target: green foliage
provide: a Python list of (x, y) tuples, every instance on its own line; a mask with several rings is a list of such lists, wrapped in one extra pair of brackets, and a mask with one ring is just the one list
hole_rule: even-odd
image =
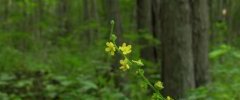
[(39, 98), (46, 99), (52, 99), (57, 98), (61, 100), (63, 99), (74, 100), (78, 99), (83, 100), (87, 99), (98, 100), (98, 98), (105, 98), (111, 100), (122, 99), (127, 97), (121, 92), (117, 89), (113, 87), (113, 82), (108, 80), (110, 79), (104, 75), (109, 71), (109, 64), (104, 62), (105, 56), (102, 52), (104, 43), (98, 40), (98, 43), (91, 46), (79, 47), (83, 44), (79, 43), (77, 38), (71, 36), (64, 38), (59, 37), (59, 39), (55, 40), (55, 44), (51, 44), (53, 40), (44, 39), (47, 40), (40, 42), (36, 40), (33, 42), (33, 37), (26, 33), (15, 33), (1, 33), (0, 36), (1, 49), (0, 50), (0, 66), (1, 70), (0, 81), (0, 100), (16, 100), (35, 99)]
[[(64, 0), (0, 0), (0, 54), (0, 100), (84, 100), (149, 100), (149, 98), (160, 99), (159, 94), (152, 94), (149, 84), (155, 82), (160, 79), (160, 63), (153, 62), (146, 60), (139, 61), (140, 55), (140, 50), (145, 47), (156, 47), (157, 51), (161, 52), (160, 48), (161, 43), (158, 37), (154, 37), (150, 32), (143, 32), (139, 34), (135, 31), (136, 25), (136, 0), (119, 0), (120, 14), (117, 16), (121, 18), (121, 26), (123, 33), (120, 33), (124, 38), (118, 37), (119, 40), (132, 44), (133, 48), (131, 55), (128, 59), (134, 59), (130, 61), (139, 65), (143, 64), (148, 67), (143, 67), (145, 74), (149, 79), (149, 83), (141, 79), (141, 77), (134, 72), (140, 67), (133, 65), (133, 70), (129, 70), (129, 73), (122, 74), (122, 71), (113, 71), (113, 64), (114, 60), (109, 59), (107, 55), (103, 53), (105, 42), (110, 38), (113, 42), (118, 38), (114, 35), (108, 36), (109, 31), (115, 33), (113, 29), (109, 30), (108, 26), (109, 22), (105, 19), (109, 19), (104, 8), (110, 6), (103, 4), (105, 0), (96, 0), (96, 9), (98, 13), (95, 19), (87, 20), (84, 16), (84, 7), (83, 0), (66, 0), (69, 4), (64, 16), (59, 14), (65, 12), (59, 10), (60, 4)], [(185, 99), (190, 100), (240, 100), (239, 90), (240, 86), (240, 65), (239, 61), (240, 57), (239, 40), (238, 34), (239, 32), (240, 15), (239, 10), (239, 0), (233, 0), (232, 6), (227, 10), (229, 14), (226, 19), (229, 18), (230, 22), (226, 20), (213, 19), (218, 21), (212, 23), (211, 42), (209, 57), (211, 62), (212, 83), (207, 86), (189, 91), (189, 96)], [(217, 9), (217, 3), (222, 0), (214, 0), (214, 7), (218, 14), (221, 9)], [(65, 34), (58, 34), (65, 29), (71, 30)], [(115, 82), (115, 77), (120, 78), (121, 82)], [(144, 40), (145, 45), (137, 43)], [(88, 11), (89, 14), (95, 11)], [(88, 8), (94, 9), (93, 6)]]
[(221, 56), (226, 54), (227, 53), (231, 50), (231, 47), (226, 45), (221, 45), (220, 47), (215, 50), (211, 52), (210, 53), (209, 55), (210, 59), (217, 59)]
[(239, 48), (235, 48), (229, 45), (221, 45), (213, 50), (209, 55), (212, 61), (211, 66), (212, 66), (211, 70), (212, 76), (212, 82), (205, 87), (201, 87), (192, 91), (189, 92), (188, 100), (236, 100), (240, 99), (239, 91), (240, 85), (240, 76), (239, 78), (240, 72), (240, 67), (239, 56), (240, 52)]

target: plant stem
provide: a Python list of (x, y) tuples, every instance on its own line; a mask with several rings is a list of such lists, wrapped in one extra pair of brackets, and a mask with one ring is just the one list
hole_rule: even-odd
[(151, 83), (144, 75), (143, 73), (140, 73), (140, 75), (143, 79), (155, 92), (159, 94), (162, 100), (164, 100), (163, 96), (161, 94)]
[[(111, 23), (111, 27), (110, 36), (111, 38), (112, 33), (113, 35), (114, 25), (114, 21), (112, 19)], [(112, 23), (112, 21), (113, 21), (113, 22)]]

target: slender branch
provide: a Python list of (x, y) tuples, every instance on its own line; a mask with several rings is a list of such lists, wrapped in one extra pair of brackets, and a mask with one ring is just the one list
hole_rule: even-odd
[(145, 82), (147, 82), (147, 83), (155, 92), (159, 94), (162, 100), (164, 100), (164, 99), (160, 92), (158, 92), (160, 91), (156, 89), (151, 83), (144, 75), (143, 73), (140, 73), (141, 78), (142, 77)]

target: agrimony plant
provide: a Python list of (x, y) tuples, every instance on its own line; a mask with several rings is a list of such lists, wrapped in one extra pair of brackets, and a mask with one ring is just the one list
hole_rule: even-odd
[(131, 54), (132, 50), (132, 45), (130, 45), (126, 43), (122, 43), (121, 47), (120, 45), (119, 47), (116, 43), (117, 36), (114, 33), (113, 35), (114, 23), (115, 23), (112, 19), (111, 23), (111, 27), (110, 38), (108, 42), (106, 42), (106, 46), (105, 50), (109, 55), (113, 56), (116, 54), (114, 53), (119, 53), (121, 55), (122, 59), (119, 61), (120, 65), (119, 69), (123, 71), (124, 72), (130, 69), (132, 65), (136, 65), (140, 67), (138, 67), (135, 72), (136, 72), (136, 75), (140, 76), (145, 83), (147, 83), (147, 85), (151, 87), (151, 88), (154, 92), (152, 96), (152, 100), (173, 100), (170, 96), (164, 97), (161, 93), (160, 91), (164, 88), (163, 83), (160, 81), (158, 81), (154, 84), (152, 84), (144, 74), (144, 70), (139, 66), (145, 66), (144, 65), (142, 61), (140, 60), (142, 59), (134, 60), (130, 59), (128, 56)]

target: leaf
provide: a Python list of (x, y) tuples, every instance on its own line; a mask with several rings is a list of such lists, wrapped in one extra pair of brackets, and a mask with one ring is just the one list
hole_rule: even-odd
[(215, 59), (219, 57), (220, 56), (224, 55), (227, 51), (225, 50), (214, 50), (216, 51), (212, 51), (209, 55), (209, 56), (211, 59)]
[(222, 45), (217, 49), (211, 52), (209, 55), (210, 58), (213, 59), (219, 58), (221, 56), (227, 53), (231, 50), (231, 47), (227, 45), (224, 44)]
[(85, 90), (94, 89), (98, 89), (98, 86), (94, 83), (90, 81), (82, 81), (81, 83), (83, 86), (83, 88), (81, 89)]
[(139, 59), (140, 60), (133, 60), (131, 61), (138, 65), (140, 66), (144, 66), (143, 62)]
[(240, 52), (236, 52), (236, 51), (232, 53), (234, 57), (239, 58), (240, 58)]
[(32, 85), (33, 81), (32, 83), (32, 80), (22, 80), (18, 81), (15, 85), (15, 86), (20, 88), (23, 87)]
[(1, 81), (5, 81), (12, 80), (16, 78), (14, 75), (11, 75), (9, 74), (4, 73), (0, 75), (0, 79)]

